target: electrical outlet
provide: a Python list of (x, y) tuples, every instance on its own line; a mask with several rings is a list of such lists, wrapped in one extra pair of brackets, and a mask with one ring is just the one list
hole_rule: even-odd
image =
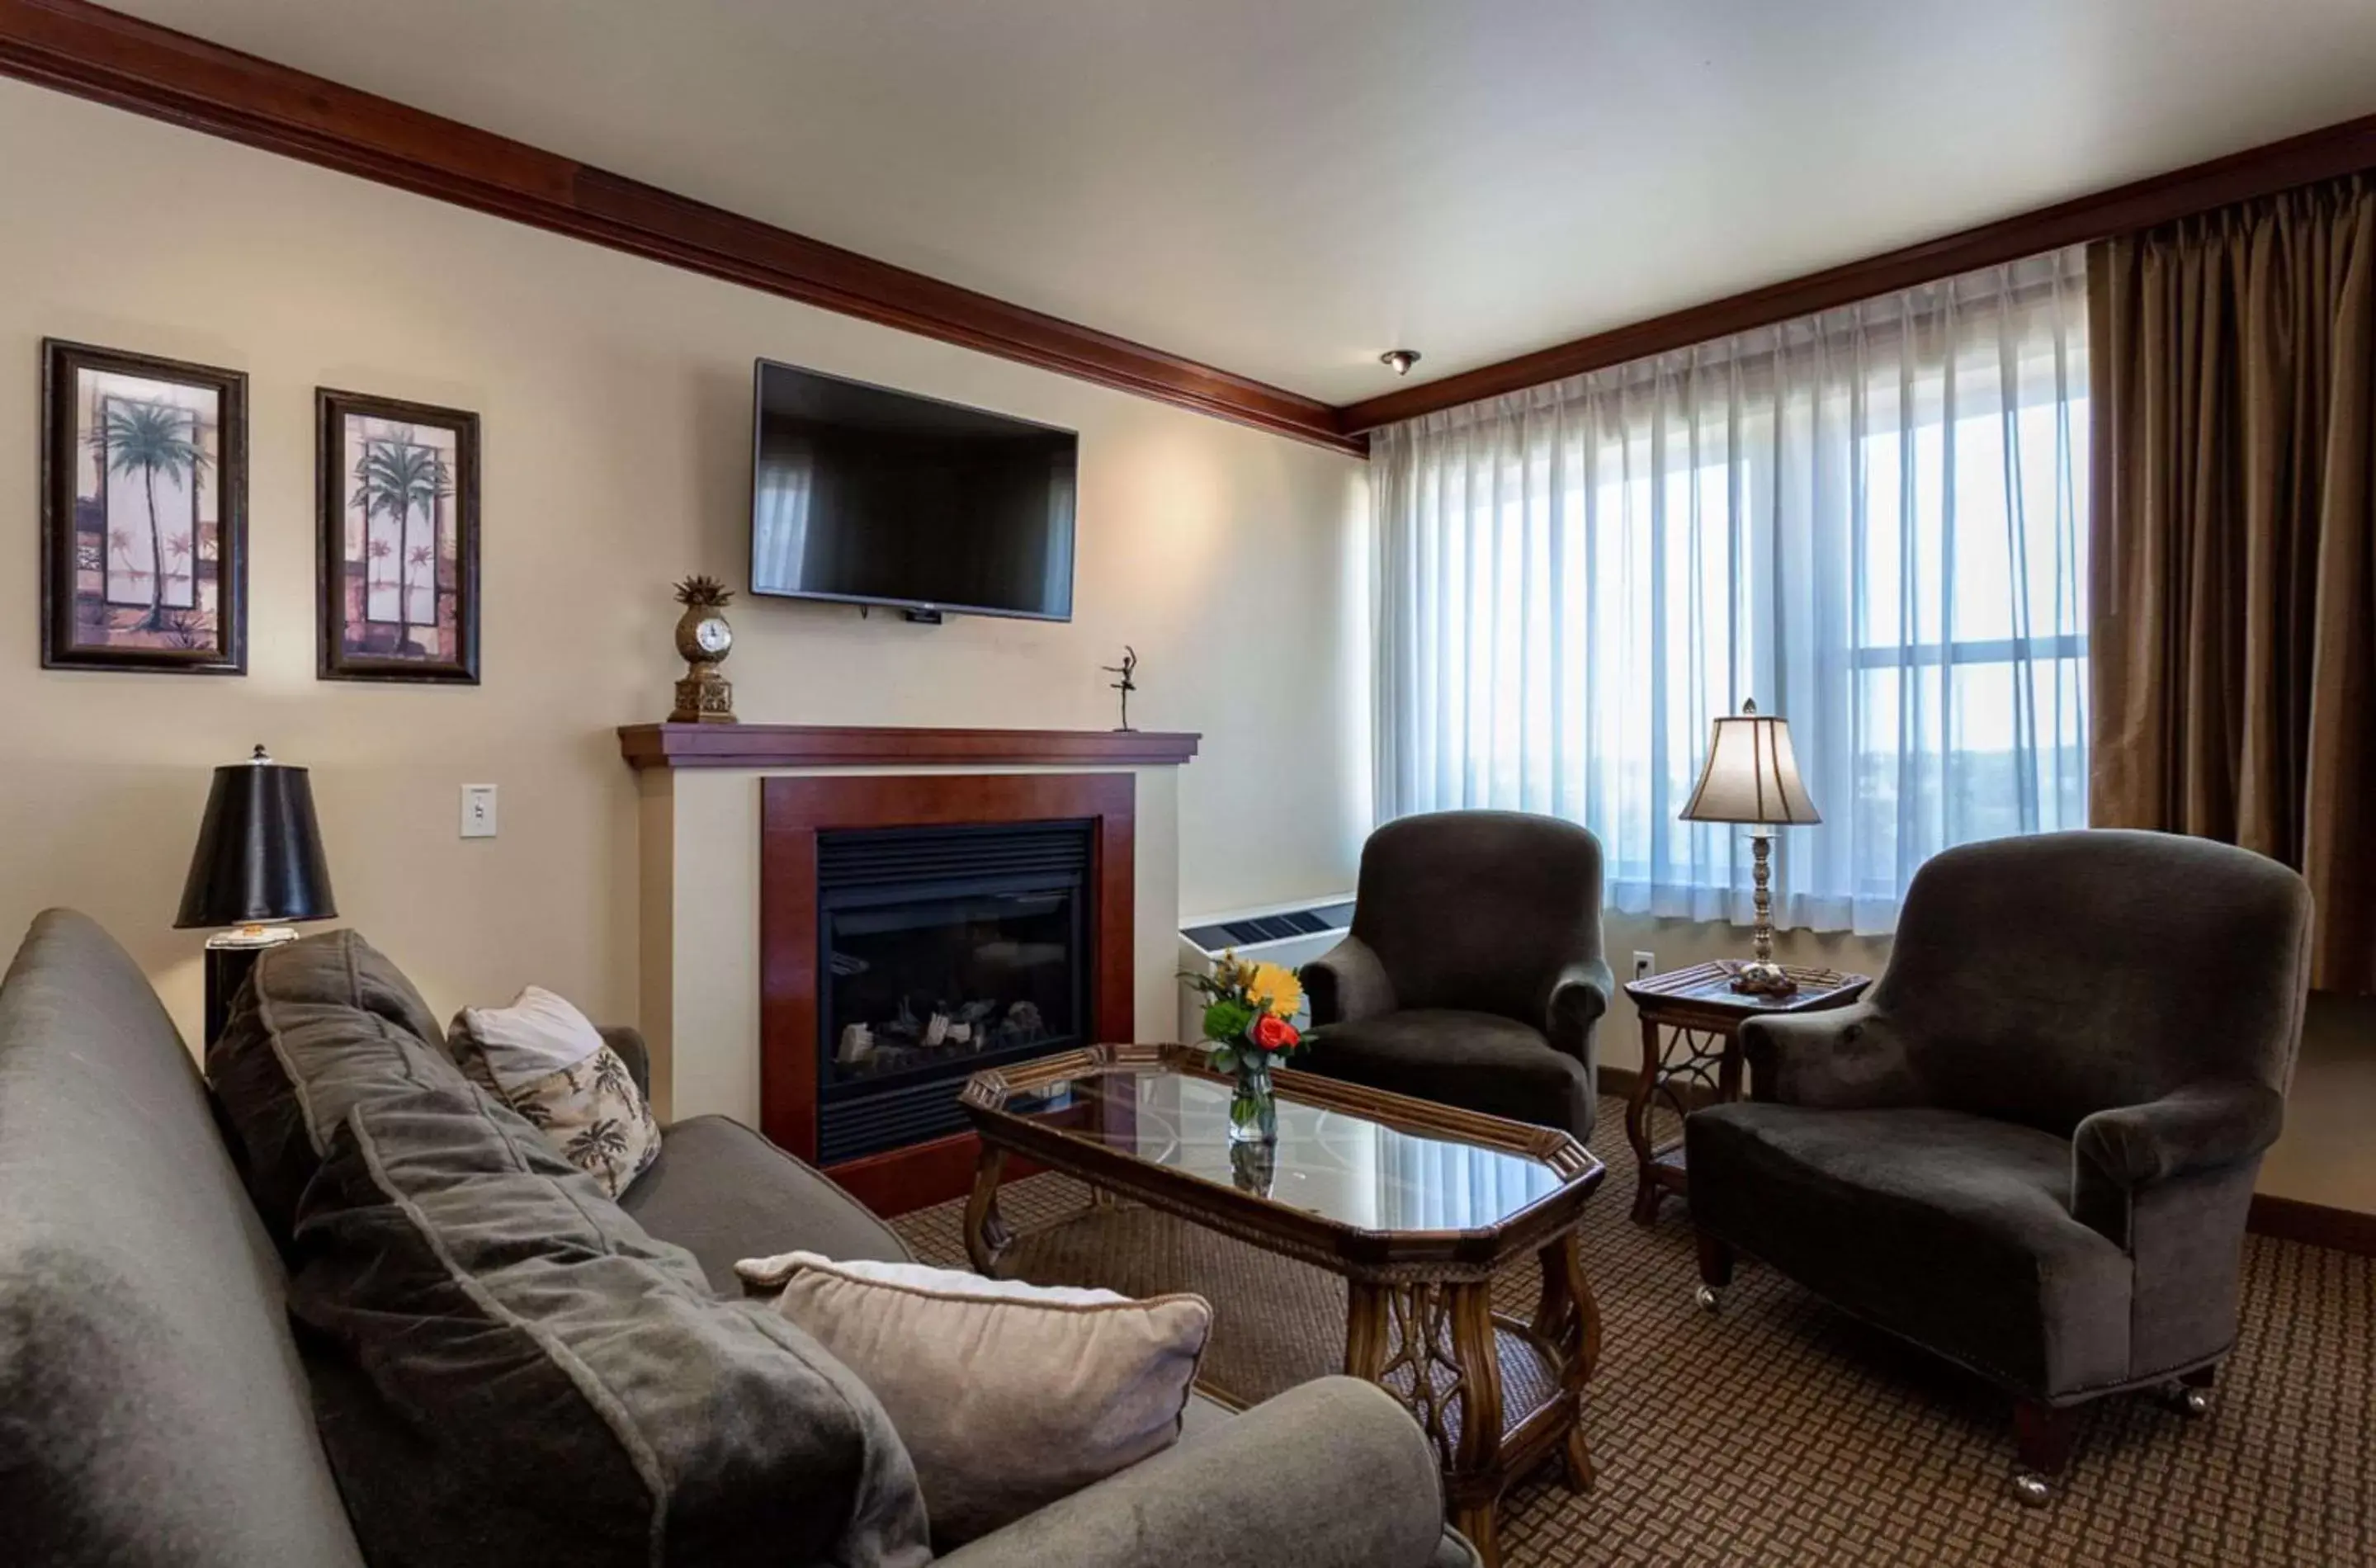
[(467, 838), (497, 837), (498, 829), (498, 810), (497, 785), (491, 784), (464, 784), (461, 789), (460, 837)]
[(1634, 977), (1635, 980), (1645, 980), (1656, 972), (1656, 962), (1654, 953), (1637, 950), (1633, 953)]

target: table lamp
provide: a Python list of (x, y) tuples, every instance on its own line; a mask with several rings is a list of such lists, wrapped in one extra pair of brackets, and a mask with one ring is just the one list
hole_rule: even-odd
[(330, 919), (336, 912), (306, 768), (275, 763), (259, 743), (247, 762), (216, 768), (175, 924), (176, 929), (235, 927), (208, 937), (206, 945), (205, 1045), (209, 1048), (227, 1022), (229, 1005), (264, 949), (297, 939), (296, 931), (273, 922)]
[(1740, 715), (1716, 718), (1704, 771), (1681, 816), (1681, 820), (1751, 825), (1753, 853), (1754, 919), (1752, 960), (1740, 967), (1730, 982), (1734, 991), (1751, 994), (1787, 995), (1798, 989), (1782, 967), (1773, 961), (1768, 858), (1773, 827), (1818, 823), (1821, 819), (1800, 778), (1786, 719), (1757, 714), (1754, 702), (1746, 702)]

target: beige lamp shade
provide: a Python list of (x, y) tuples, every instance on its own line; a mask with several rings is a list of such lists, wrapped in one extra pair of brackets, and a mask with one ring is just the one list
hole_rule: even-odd
[(1744, 704), (1741, 715), (1716, 718), (1705, 766), (1689, 802), (1679, 814), (1681, 820), (1771, 825), (1815, 824), (1822, 820), (1804, 785), (1796, 761), (1787, 719), (1757, 714), (1753, 702)]

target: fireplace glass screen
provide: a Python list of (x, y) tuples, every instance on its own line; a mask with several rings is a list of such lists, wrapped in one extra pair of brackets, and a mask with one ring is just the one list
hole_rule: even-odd
[(819, 1150), (826, 1163), (963, 1129), (966, 1123), (956, 1100), (965, 1076), (985, 1065), (1070, 1049), (1082, 1043), (1087, 1010), (1090, 825), (1084, 821), (979, 826), (857, 830), (822, 834), (819, 842)]

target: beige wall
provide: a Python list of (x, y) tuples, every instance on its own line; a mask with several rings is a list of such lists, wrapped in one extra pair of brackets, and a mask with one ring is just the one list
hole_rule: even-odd
[[(0, 922), (9, 944), (36, 909), (66, 902), (100, 917), (158, 979), (186, 1034), (196, 1032), (198, 935), (169, 929), (210, 769), (258, 741), (313, 769), (342, 916), (398, 958), (441, 1011), (541, 981), (614, 1018), (637, 1012), (637, 790), (611, 731), (665, 714), (675, 674), (669, 583), (696, 569), (743, 582), (751, 361), (764, 355), (1076, 428), (1083, 436), (1075, 615), (1069, 626), (957, 617), (934, 629), (837, 608), (738, 600), (730, 674), (751, 720), (1102, 728), (1113, 712), (1099, 667), (1132, 642), (1143, 657), (1137, 723), (1204, 731), (1204, 753), (1178, 780), (1179, 898), (1194, 909), (1259, 903), (1348, 885), (1360, 834), (1360, 739), (1334, 716), (1356, 711), (1352, 552), (1363, 477), (1354, 459), (652, 265), (15, 83), (0, 86), (0, 603), (14, 608), (0, 677), (10, 753), (0, 800)], [(40, 671), (36, 631), (37, 343), (50, 335), (244, 369), (251, 391), (250, 672), (244, 680)], [(484, 426), (484, 685), (466, 692), (315, 681), (313, 394), (319, 384), (477, 410)], [(461, 842), (457, 787), (467, 780), (501, 786), (501, 837)]]

